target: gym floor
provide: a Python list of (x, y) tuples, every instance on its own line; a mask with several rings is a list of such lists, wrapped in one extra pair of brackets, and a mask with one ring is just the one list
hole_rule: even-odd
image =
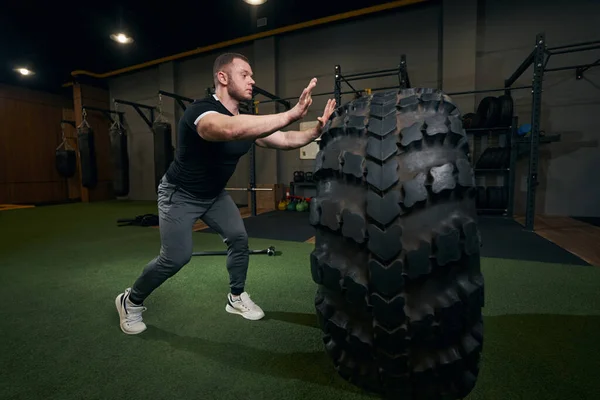
[[(251, 255), (247, 290), (267, 314), (263, 321), (248, 321), (224, 312), (228, 281), (223, 256), (194, 257), (189, 265), (154, 293), (148, 301), (145, 316), (149, 329), (139, 336), (126, 336), (120, 331), (113, 298), (133, 281), (146, 263), (158, 253), (159, 233), (157, 228), (133, 226), (117, 227), (116, 220), (156, 212), (155, 202), (115, 202), (81, 203), (1, 211), (0, 269), (1, 359), (3, 383), (0, 390), (1, 399), (152, 398), (271, 399), (373, 399), (338, 377), (323, 349), (313, 307), (315, 285), (311, 279), (309, 260), (312, 233), (307, 213), (274, 211), (245, 219), (252, 250), (274, 245), (278, 256)], [(600, 391), (600, 346), (596, 343), (600, 334), (600, 269), (535, 233), (524, 232), (519, 222), (498, 217), (480, 217), (480, 227), (483, 239), (482, 268), (486, 280), (485, 335), (481, 375), (469, 399), (595, 399)], [(224, 249), (217, 234), (200, 226), (194, 235), (195, 251)]]

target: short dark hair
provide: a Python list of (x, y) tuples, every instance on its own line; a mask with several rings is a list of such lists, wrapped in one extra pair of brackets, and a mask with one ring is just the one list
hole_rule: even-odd
[(217, 83), (217, 73), (229, 64), (233, 62), (234, 59), (241, 59), (249, 64), (250, 63), (247, 57), (241, 54), (237, 53), (230, 52), (228, 53), (224, 53), (218, 56), (215, 60), (213, 66), (213, 75), (215, 86)]

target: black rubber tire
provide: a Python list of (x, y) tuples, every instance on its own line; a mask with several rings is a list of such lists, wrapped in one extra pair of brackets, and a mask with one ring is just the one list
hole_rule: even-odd
[(505, 127), (511, 126), (512, 122), (513, 114), (513, 100), (511, 95), (506, 94), (498, 97), (499, 105), (500, 106), (498, 125)]
[(466, 129), (474, 129), (479, 128), (480, 120), (480, 116), (476, 113), (469, 113), (464, 115), (462, 119), (463, 121), (463, 127)]
[(315, 247), (310, 258), (313, 281), (318, 284), (315, 304), (326, 350), (340, 376), (367, 391), (404, 399), (464, 398), (473, 388), (477, 380), (483, 340), (482, 308), (484, 301), (484, 283), (480, 268), (480, 238), (476, 218), (476, 191), (467, 140), (459, 111), (446, 94), (434, 89), (407, 89), (378, 93), (363, 97), (339, 108), (324, 132), (315, 164), (316, 195), (311, 206), (310, 220), (316, 229)]
[(482, 186), (478, 186), (477, 188), (476, 203), (476, 207), (479, 209), (484, 209), (488, 208), (487, 203), (487, 195), (486, 188)]
[(478, 107), (477, 112), (480, 118), (480, 127), (484, 128), (488, 128), (497, 127), (499, 123), (500, 119), (500, 102), (497, 97), (491, 96), (483, 98)]

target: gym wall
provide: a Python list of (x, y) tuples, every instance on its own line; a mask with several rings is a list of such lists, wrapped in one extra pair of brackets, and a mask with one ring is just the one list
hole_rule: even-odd
[[(599, 131), (594, 116), (598, 114), (600, 101), (600, 68), (594, 68), (586, 71), (584, 79), (576, 81), (575, 70), (545, 72), (542, 100), (541, 129), (549, 135), (562, 133), (560, 142), (541, 145), (538, 173), (539, 184), (536, 195), (536, 212), (552, 215), (583, 216), (600, 216), (600, 187), (596, 184), (597, 172), (600, 168)], [(547, 42), (550, 47), (600, 39), (600, 30), (597, 19), (600, 14), (600, 2), (588, 0), (556, 0), (552, 1), (536, 0), (522, 1), (516, 0), (488, 1), (483, 11), (477, 61), (477, 88), (500, 86), (516, 69), (533, 49), (537, 32), (545, 32)], [(515, 187), (515, 213), (524, 214), (527, 191), (528, 158), (522, 158), (518, 164)], [(547, 68), (591, 63), (600, 57), (598, 50), (551, 56)], [(513, 91), (515, 111), (519, 118), (519, 123), (530, 123), (531, 113), (531, 90)], [(531, 66), (513, 86), (531, 85), (532, 71)], [(484, 96), (479, 94), (478, 101)]]
[[(130, 168), (130, 187), (129, 198), (143, 200), (156, 199), (156, 192), (154, 176), (154, 154), (153, 135), (152, 131), (132, 106), (111, 103), (110, 108), (124, 112), (124, 123), (128, 137)], [(110, 100), (116, 99), (125, 100), (157, 107), (158, 101), (158, 92), (160, 85), (160, 70), (164, 67), (160, 66), (131, 74), (118, 76), (110, 81), (109, 90)], [(173, 113), (167, 111), (163, 117), (173, 122)], [(141, 110), (146, 114), (146, 110)]]
[[(438, 15), (436, 7), (418, 7), (405, 10), (401, 9), (391, 12), (361, 19), (292, 33), (281, 37), (278, 41), (279, 54), (277, 67), (279, 95), (283, 97), (298, 96), (313, 76), (319, 80), (314, 93), (334, 91), (334, 65), (339, 64), (343, 75), (372, 70), (396, 68), (400, 61), (401, 54), (407, 54), (411, 82), (433, 87), (437, 86), (437, 32), (436, 28)], [(300, 160), (298, 150), (291, 152), (282, 152), (279, 175), (281, 181), (287, 183), (293, 180), (294, 170), (313, 171), (314, 160)], [(349, 82), (356, 90), (398, 85), (398, 78), (393, 76)], [(315, 120), (321, 115), (328, 98), (334, 98), (334, 95), (314, 97), (312, 106), (305, 120)], [(433, 29), (422, 29), (424, 21), (432, 21)], [(342, 104), (354, 98), (352, 94), (342, 95)], [(352, 90), (346, 83), (342, 83), (342, 92)], [(291, 128), (298, 129), (300, 124), (296, 123)]]
[[(60, 121), (64, 119), (72, 119), (72, 99), (29, 89), (0, 85), (0, 120), (2, 124), (0, 132), (0, 200), (2, 204), (24, 203), (29, 204), (59, 202), (69, 198), (79, 198), (79, 192), (69, 192), (68, 182), (59, 175), (55, 167), (55, 150), (62, 141)], [(65, 128), (65, 136), (74, 136), (74, 129), (68, 125)], [(77, 144), (72, 140), (71, 145)]]
[[(258, 85), (282, 97), (298, 96), (313, 75), (320, 80), (315, 93), (332, 91), (334, 83), (334, 64), (340, 64), (344, 74), (397, 67), (401, 54), (406, 54), (410, 79), (413, 86), (438, 87), (439, 8), (435, 2), (303, 30), (220, 50), (112, 79), (110, 85), (111, 96), (156, 105), (158, 88), (190, 97), (201, 97), (212, 83), (211, 71), (214, 57), (224, 51), (241, 52), (251, 59)], [(443, 59), (441, 75), (445, 92), (502, 87), (504, 82), (532, 50), (536, 33), (545, 32), (550, 46), (595, 39), (600, 36), (596, 18), (600, 13), (600, 3), (588, 0), (560, 0), (549, 3), (539, 0), (525, 2), (513, 0), (445, 0), (442, 37)], [(600, 135), (589, 116), (597, 107), (598, 76), (600, 69), (590, 69), (583, 80), (576, 81), (574, 70), (548, 73), (544, 82), (542, 128), (548, 134), (563, 133), (561, 142), (541, 145), (537, 213), (600, 216), (600, 188), (587, 188), (586, 182), (594, 182), (599, 161), (598, 142)], [(152, 170), (152, 137), (135, 111), (127, 108), (127, 119), (132, 128), (130, 135), (145, 135), (130, 141), (132, 178), (131, 199), (155, 199), (155, 191)], [(312, 171), (313, 161), (300, 159), (298, 151), (258, 151), (257, 156), (257, 183), (290, 183), (295, 170)], [(515, 190), (515, 213), (525, 213), (527, 158), (520, 162)], [(520, 123), (530, 122), (531, 92), (514, 91), (516, 112)], [(595, 61), (595, 54), (587, 53), (554, 56), (549, 65), (556, 66)], [(482, 97), (495, 94), (463, 95), (453, 97), (463, 113), (474, 112)], [(242, 187), (248, 184), (248, 157), (244, 157), (229, 185)], [(351, 82), (355, 88), (360, 89), (398, 84), (394, 77)], [(316, 120), (328, 97), (314, 97), (312, 109), (305, 121)], [(181, 114), (176, 105), (170, 108), (174, 119), (173, 140), (175, 144), (176, 122)], [(515, 85), (531, 84), (531, 67)], [(259, 113), (275, 112), (275, 105), (259, 104)], [(159, 77), (159, 68), (173, 72)], [(486, 182), (493, 185), (496, 178), (487, 177)], [(238, 203), (245, 203), (245, 197), (235, 198)], [(352, 98), (348, 95), (343, 97), (344, 102)], [(343, 90), (350, 89), (344, 82)]]

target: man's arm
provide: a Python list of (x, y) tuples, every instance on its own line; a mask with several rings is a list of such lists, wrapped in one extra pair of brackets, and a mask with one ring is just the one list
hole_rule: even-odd
[(303, 131), (277, 131), (269, 136), (257, 139), (255, 143), (261, 147), (284, 150), (290, 150), (302, 147), (316, 139), (322, 134), (322, 130), (335, 109), (336, 103), (334, 99), (329, 99), (324, 109), (323, 115), (317, 118), (318, 122), (317, 126)]
[(196, 127), (198, 134), (204, 139), (210, 141), (229, 141), (250, 139), (251, 140), (267, 136), (294, 122), (294, 117), (288, 112), (275, 114), (254, 116), (256, 115), (242, 115), (232, 116), (216, 113), (211, 113), (204, 116), (198, 123)]
[(204, 115), (196, 125), (196, 129), (199, 135), (204, 139), (210, 141), (219, 141), (252, 140), (268, 136), (288, 125), (304, 117), (312, 103), (311, 93), (317, 82), (314, 77), (300, 95), (298, 103), (291, 109), (286, 112), (268, 115), (245, 115), (229, 116), (217, 113), (212, 113)]
[(269, 136), (267, 137), (257, 139), (255, 142), (258, 146), (266, 148), (284, 150), (290, 150), (297, 149), (306, 145), (320, 136), (320, 129), (315, 127), (310, 129), (301, 131), (277, 131)]

